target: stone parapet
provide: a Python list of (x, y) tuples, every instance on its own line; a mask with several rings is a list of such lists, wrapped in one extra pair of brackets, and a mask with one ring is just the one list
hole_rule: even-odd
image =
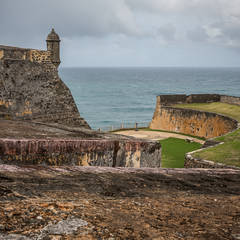
[(19, 48), (13, 47), (4, 46), (0, 46), (0, 60), (10, 60), (8, 59), (15, 60), (21, 60), (34, 62), (43, 63), (47, 63), (52, 64), (51, 56), (51, 52), (49, 51), (40, 50), (32, 49)]
[[(216, 169), (233, 169), (240, 170), (240, 168), (235, 166), (232, 166), (224, 164), (211, 161), (202, 159), (200, 159), (193, 157), (193, 154), (202, 150), (203, 149), (200, 149), (195, 151), (187, 153), (185, 156), (184, 168), (199, 168)], [(211, 146), (207, 148), (210, 148), (214, 146)], [(220, 144), (224, 144), (222, 143), (217, 143)]]
[(220, 100), (220, 102), (231, 104), (238, 105), (240, 105), (240, 97), (230, 96), (225, 95), (221, 95)]
[(66, 165), (89, 166), (125, 167), (133, 167), (137, 168), (144, 167), (160, 167), (161, 163), (161, 145), (157, 142), (153, 142), (138, 140), (131, 140), (83, 139), (56, 139), (0, 139), (0, 164), (33, 165), (51, 165), (55, 166)]

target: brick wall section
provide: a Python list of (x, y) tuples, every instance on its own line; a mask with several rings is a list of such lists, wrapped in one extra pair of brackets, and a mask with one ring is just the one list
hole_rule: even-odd
[(161, 164), (161, 145), (157, 142), (153, 142), (134, 140), (127, 140), (123, 141), (115, 140), (86, 140), (72, 139), (68, 140), (64, 139), (0, 139), (0, 164), (34, 165), (37, 164), (52, 165), (56, 166), (65, 165), (92, 166), (124, 167), (149, 167), (158, 168)]
[(221, 100), (221, 96), (216, 94), (194, 94), (189, 96), (185, 95), (166, 95), (158, 96), (157, 99), (156, 107), (152, 121), (150, 125), (150, 129), (155, 129), (171, 131), (198, 136), (200, 137), (211, 138), (223, 135), (237, 128), (238, 122), (228, 117), (213, 113), (206, 112), (187, 109), (175, 108), (171, 107), (172, 104), (185, 103), (204, 103), (217, 102)]

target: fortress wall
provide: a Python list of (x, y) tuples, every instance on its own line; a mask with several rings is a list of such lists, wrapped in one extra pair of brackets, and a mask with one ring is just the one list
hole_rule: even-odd
[(186, 101), (187, 95), (159, 95), (161, 96), (157, 96), (157, 105), (169, 105), (185, 103)]
[(49, 140), (43, 139), (0, 139), (0, 164), (34, 165), (37, 164), (58, 166), (63, 165), (92, 166), (124, 167), (160, 167), (161, 163), (161, 145), (157, 142), (149, 142), (137, 140), (127, 140), (123, 141), (111, 140), (75, 140), (53, 139)]
[(189, 96), (183, 95), (168, 95), (158, 96), (157, 99), (156, 107), (152, 121), (150, 124), (151, 129), (171, 131), (176, 132), (180, 132), (186, 134), (198, 136), (200, 137), (211, 138), (223, 135), (237, 128), (237, 121), (225, 116), (220, 115), (218, 114), (200, 111), (188, 109), (184, 109), (171, 107), (172, 104), (183, 103), (198, 103), (215, 102), (220, 101), (221, 97), (217, 94), (194, 94)]
[(199, 168), (216, 169), (233, 169), (240, 170), (240, 168), (235, 166), (232, 166), (221, 163), (211, 161), (202, 159), (200, 159), (193, 157), (193, 153), (203, 150), (201, 149), (199, 150), (195, 150), (197, 151), (190, 152), (185, 155), (184, 168), (191, 168), (191, 169), (195, 168)]
[(186, 103), (204, 103), (219, 102), (220, 100), (220, 95), (218, 94), (192, 94), (186, 97)]
[[(66, 125), (89, 128), (89, 126), (83, 118), (81, 118), (76, 105), (69, 89), (59, 78), (57, 69), (52, 63), (41, 63), (34, 61), (34, 62), (23, 60), (4, 59), (6, 60), (0, 60), (0, 117), (7, 119), (17, 119), (38, 120), (44, 122), (64, 124)], [(41, 51), (33, 52), (37, 60)]]
[(51, 53), (50, 51), (34, 50), (30, 50), (30, 61), (34, 62), (45, 63), (51, 63)]
[(24, 60), (33, 62), (44, 63), (50, 63), (51, 65), (51, 52), (49, 51), (40, 50), (30, 49), (19, 48), (3, 46), (0, 46), (0, 60), (10, 59), (15, 60)]
[(229, 96), (225, 95), (221, 95), (220, 102), (231, 104), (240, 105), (240, 97)]
[(186, 134), (197, 136), (201, 137), (210, 138), (216, 137), (227, 133), (237, 128), (237, 121), (230, 118), (213, 113), (205, 112), (198, 111), (189, 109), (183, 109), (168, 107), (162, 107), (159, 111), (157, 116), (153, 119), (150, 125), (150, 129), (158, 129), (176, 132), (180, 132)]
[(4, 50), (0, 50), (0, 60), (3, 59), (4, 55)]
[(202, 103), (219, 102), (220, 100), (220, 95), (218, 94), (196, 94), (186, 95), (182, 95), (176, 94), (178, 95), (163, 95), (157, 96), (157, 100), (159, 104), (163, 105), (168, 106), (175, 104), (194, 103)]

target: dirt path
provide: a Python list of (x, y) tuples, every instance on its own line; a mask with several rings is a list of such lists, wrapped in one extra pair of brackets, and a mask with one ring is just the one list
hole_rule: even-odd
[(201, 144), (204, 144), (205, 141), (192, 137), (187, 136), (174, 133), (161, 132), (155, 131), (145, 131), (141, 130), (137, 131), (133, 130), (129, 130), (127, 131), (123, 131), (115, 132), (115, 134), (119, 134), (127, 136), (131, 136), (133, 137), (145, 139), (152, 140), (160, 140), (165, 139), (171, 137), (182, 139), (189, 139), (195, 142), (197, 142)]

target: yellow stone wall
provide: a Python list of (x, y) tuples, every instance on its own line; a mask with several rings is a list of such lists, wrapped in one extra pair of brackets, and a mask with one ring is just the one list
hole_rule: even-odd
[(4, 56), (4, 51), (2, 50), (0, 50), (0, 58), (1, 60)]
[(49, 51), (34, 50), (30, 50), (30, 61), (34, 62), (45, 63), (50, 63), (51, 61), (51, 52)]
[(165, 102), (163, 106), (161, 102), (161, 97), (157, 97), (156, 109), (155, 110), (154, 115), (150, 124), (151, 129), (159, 130), (163, 130), (177, 132), (197, 136), (207, 138), (212, 138), (220, 136), (232, 131), (237, 128), (237, 121), (232, 119), (228, 117), (213, 113), (194, 110), (188, 109), (184, 109), (171, 107), (170, 103), (168, 107)]
[(52, 56), (50, 51), (39, 50), (29, 49), (10, 48), (12, 47), (4, 49), (0, 49), (0, 60), (8, 59), (23, 60), (27, 60), (32, 62), (45, 63), (52, 63)]

